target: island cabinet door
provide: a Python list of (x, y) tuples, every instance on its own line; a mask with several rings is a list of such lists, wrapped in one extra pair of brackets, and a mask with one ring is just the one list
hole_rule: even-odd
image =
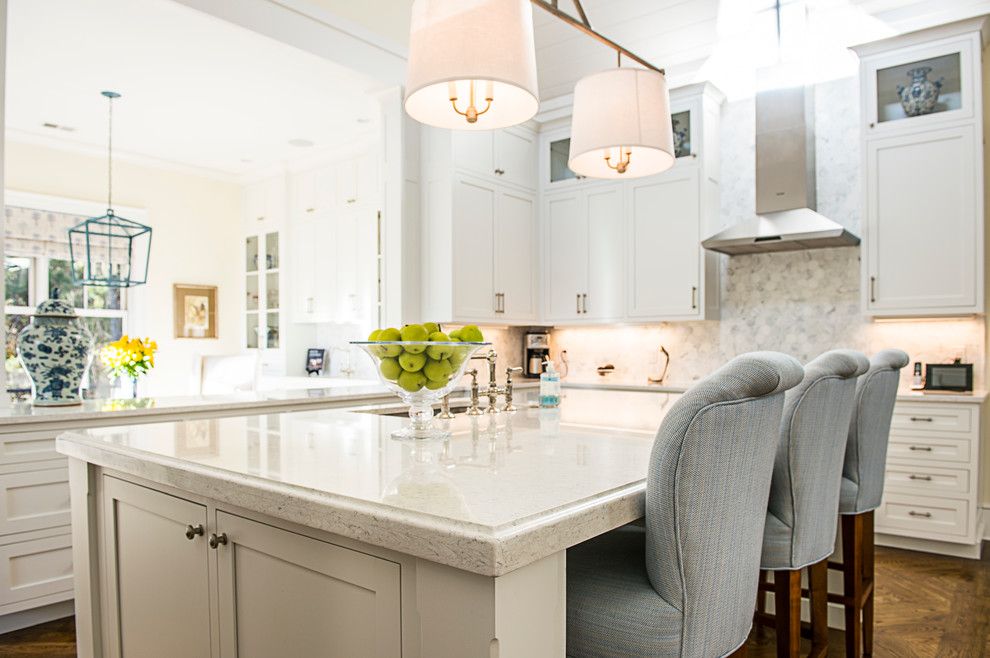
[(400, 597), (400, 566), (396, 563), (217, 510), (216, 516), (218, 533), (220, 651), (223, 658), (267, 658), (273, 656), (370, 657), (397, 657), (401, 656)]
[(182, 656), (186, 658), (209, 657), (211, 653), (209, 550), (206, 537), (207, 511), (205, 506), (104, 475), (104, 543), (107, 592), (112, 594), (106, 597), (108, 633), (105, 655), (112, 658), (146, 656)]

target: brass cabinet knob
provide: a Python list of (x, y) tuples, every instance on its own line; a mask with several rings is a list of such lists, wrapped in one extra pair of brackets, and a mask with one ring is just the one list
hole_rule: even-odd
[(193, 540), (197, 535), (202, 536), (204, 533), (204, 529), (203, 525), (199, 524), (195, 526), (191, 525), (186, 525), (185, 535), (188, 540)]
[(208, 541), (210, 548), (217, 549), (219, 545), (225, 545), (229, 542), (226, 533), (222, 533), (218, 536), (217, 534), (211, 534)]

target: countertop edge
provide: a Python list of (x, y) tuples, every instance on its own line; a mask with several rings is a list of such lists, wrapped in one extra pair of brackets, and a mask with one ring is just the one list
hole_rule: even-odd
[(55, 439), (60, 454), (155, 483), (358, 541), (485, 576), (501, 576), (641, 517), (645, 507), (645, 481), (627, 485), (593, 500), (583, 500), (556, 510), (493, 529), (463, 522), (445, 522), (429, 515), (386, 508), (348, 498), (316, 493), (312, 490), (205, 466), (138, 450), (119, 449), (81, 434), (66, 432)]

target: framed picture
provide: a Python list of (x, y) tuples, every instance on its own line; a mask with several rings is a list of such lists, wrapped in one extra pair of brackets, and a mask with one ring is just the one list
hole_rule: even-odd
[(217, 330), (217, 286), (210, 286), (183, 284), (175, 284), (173, 288), (174, 306), (174, 334), (176, 338), (187, 338), (214, 339), (218, 337)]

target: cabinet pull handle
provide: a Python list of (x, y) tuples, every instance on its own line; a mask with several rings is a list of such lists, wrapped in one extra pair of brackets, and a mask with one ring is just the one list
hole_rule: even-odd
[(350, 198), (346, 200), (347, 205), (348, 204), (352, 204), (356, 203), (356, 199), (354, 198)]
[(928, 475), (921, 475), (911, 474), (908, 478), (912, 480), (931, 481), (932, 477)]
[(219, 534), (221, 535), (213, 534), (210, 535), (208, 541), (210, 548), (217, 549), (219, 545), (227, 545), (228, 541), (227, 535), (224, 533)]
[(306, 208), (305, 212), (307, 213), (311, 213), (315, 212), (315, 208), (311, 207), (307, 208)]
[(927, 518), (931, 518), (932, 514), (929, 512), (917, 512), (913, 510), (909, 510), (908, 514), (913, 517)]
[(913, 416), (909, 418), (913, 422), (933, 422), (933, 418), (931, 417), (917, 417)]
[(696, 294), (697, 296), (697, 287), (692, 285), (691, 292), (691, 309), (697, 309)]
[(870, 280), (870, 302), (875, 304), (876, 300), (875, 290), (876, 277), (871, 275)]
[(193, 540), (197, 535), (201, 537), (204, 533), (204, 528), (202, 524), (195, 525), (197, 526), (189, 525), (186, 526), (185, 535), (188, 540)]
[(497, 168), (494, 170), (496, 175), (504, 175), (505, 171), (503, 169)]
[(498, 313), (505, 313), (505, 293), (498, 293), (499, 303)]
[(928, 446), (917, 446), (913, 445), (909, 447), (909, 450), (914, 451), (919, 451), (932, 452), (932, 447)]
[(263, 216), (259, 216), (255, 219), (260, 222), (260, 221), (264, 221), (265, 217)]
[(585, 293), (586, 294), (582, 294), (582, 313), (586, 314), (588, 312), (587, 309), (587, 299), (588, 295)]
[(581, 294), (577, 292), (576, 297), (576, 313), (579, 314), (581, 313)]

